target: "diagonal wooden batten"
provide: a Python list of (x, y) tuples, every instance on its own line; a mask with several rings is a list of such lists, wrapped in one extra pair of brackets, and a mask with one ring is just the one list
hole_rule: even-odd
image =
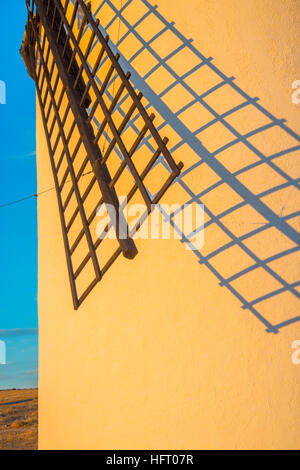
[(99, 147), (94, 144), (95, 137), (91, 126), (87, 124), (88, 116), (86, 110), (79, 106), (80, 98), (78, 90), (73, 88), (73, 83), (67, 70), (66, 64), (63, 57), (59, 46), (56, 42), (55, 35), (48, 23), (44, 8), (40, 0), (36, 0), (40, 18), (41, 20), (51, 48), (54, 59), (59, 70), (60, 76), (67, 94), (70, 106), (75, 117), (80, 134), (88, 156), (95, 173), (105, 203), (113, 206), (119, 215), (116, 219), (116, 224), (115, 231), (122, 250), (125, 257), (131, 259), (136, 256), (137, 250), (132, 239), (124, 238), (124, 234), (119, 232), (121, 227), (128, 227), (124, 217), (119, 210), (119, 202), (117, 196), (109, 187), (110, 177), (106, 167), (101, 164), (102, 156)]

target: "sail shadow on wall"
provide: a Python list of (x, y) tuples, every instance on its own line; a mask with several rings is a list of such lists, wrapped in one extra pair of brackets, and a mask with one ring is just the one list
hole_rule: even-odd
[[(242, 308), (250, 312), (265, 326), (267, 331), (276, 333), (282, 328), (300, 320), (300, 253), (299, 244), (300, 210), (299, 175), (300, 137), (282, 121), (275, 117), (259, 103), (259, 99), (251, 97), (213, 63), (212, 57), (206, 57), (168, 21), (146, 0), (125, 0), (121, 9), (119, 0), (101, 0), (93, 3), (94, 17), (100, 20), (100, 28), (103, 33), (118, 30), (122, 32), (115, 45), (111, 44), (114, 53), (121, 52), (120, 62), (123, 68), (131, 72), (131, 81), (137, 89), (141, 90), (147, 102), (146, 110), (154, 109), (160, 116), (159, 132), (169, 133), (171, 154), (183, 160), (184, 170), (163, 198), (167, 202), (172, 202), (172, 193), (180, 194), (180, 204), (202, 203), (205, 207), (206, 222), (191, 233), (183, 233), (176, 224), (174, 212), (171, 223), (182, 238), (183, 242), (191, 246), (196, 233), (205, 229), (205, 243), (202, 249), (194, 249), (195, 260), (212, 272), (223, 286), (229, 290), (241, 303)], [(192, 129), (188, 124), (190, 114), (199, 115), (199, 125)], [(154, 25), (152, 37), (145, 39), (143, 32), (149, 23)], [(136, 52), (129, 57), (127, 53), (127, 44), (135, 44)], [(137, 121), (134, 117), (129, 123), (133, 132), (138, 132), (135, 126)], [(151, 139), (146, 138), (143, 144), (151, 150)]]

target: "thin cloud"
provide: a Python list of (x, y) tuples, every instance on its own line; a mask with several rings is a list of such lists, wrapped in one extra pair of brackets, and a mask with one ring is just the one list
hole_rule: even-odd
[(31, 151), (33, 152), (30, 152), (26, 154), (13, 155), (6, 158), (9, 159), (27, 159), (33, 157), (37, 156), (36, 155), (36, 151)]
[(11, 337), (21, 336), (36, 335), (38, 334), (38, 330), (37, 328), (33, 328), (31, 329), (0, 329), (0, 338)]
[(36, 151), (33, 151), (27, 154), (23, 156), (26, 157), (36, 156)]

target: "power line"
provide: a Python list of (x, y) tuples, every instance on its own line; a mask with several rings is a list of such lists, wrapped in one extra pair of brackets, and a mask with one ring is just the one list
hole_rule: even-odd
[[(2, 208), (17, 204), (29, 199), (34, 198), (38, 198), (39, 196), (54, 190), (56, 189), (55, 186), (49, 188), (44, 190), (37, 193), (34, 193), (32, 194), (19, 199), (8, 202), (0, 205), (0, 208)], [(82, 178), (82, 177), (90, 174), (93, 173), (93, 170), (89, 171), (88, 171), (82, 174), (80, 178)], [(70, 180), (67, 180), (66, 183), (68, 182), (72, 182), (71, 178)], [(97, 160), (102, 160), (100, 159), (99, 159)]]
[(1, 208), (9, 206), (20, 203), (24, 201), (35, 197), (36, 199), (38, 195), (39, 194), (34, 194), (27, 196), (23, 198), (16, 200), (0, 205), (0, 209)]

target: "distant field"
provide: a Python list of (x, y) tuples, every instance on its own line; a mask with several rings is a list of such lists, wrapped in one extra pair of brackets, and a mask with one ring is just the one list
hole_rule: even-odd
[(38, 393), (37, 389), (30, 389), (26, 390), (0, 390), (0, 450), (33, 450), (37, 449), (38, 424)]

